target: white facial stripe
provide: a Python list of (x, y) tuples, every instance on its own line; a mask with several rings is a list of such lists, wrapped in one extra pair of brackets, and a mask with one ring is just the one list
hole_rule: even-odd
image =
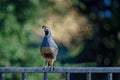
[(49, 28), (44, 28), (47, 29)]

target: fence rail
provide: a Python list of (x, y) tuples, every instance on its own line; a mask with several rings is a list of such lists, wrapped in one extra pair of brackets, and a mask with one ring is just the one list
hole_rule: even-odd
[(108, 73), (108, 79), (111, 80), (113, 79), (113, 75), (111, 74), (116, 73), (120, 73), (120, 67), (56, 67), (52, 70), (49, 68), (34, 67), (0, 67), (0, 74), (1, 80), (4, 80), (4, 77), (5, 73), (21, 73), (22, 75), (22, 80), (26, 80), (26, 76), (27, 78), (26, 74), (29, 73), (44, 73), (44, 80), (48, 80), (48, 73), (66, 73), (66, 80), (70, 80), (70, 74), (73, 73), (87, 73), (87, 80), (93, 80), (91, 79), (92, 73)]

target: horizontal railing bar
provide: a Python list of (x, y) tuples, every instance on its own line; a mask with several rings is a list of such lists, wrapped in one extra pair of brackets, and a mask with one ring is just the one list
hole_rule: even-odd
[(35, 73), (39, 72), (44, 73), (44, 72), (55, 73), (63, 73), (67, 72), (74, 73), (89, 73), (87, 72), (96, 73), (111, 73), (109, 72), (116, 73), (120, 73), (120, 67), (55, 67), (54, 70), (52, 70), (49, 68), (35, 67), (0, 67), (0, 72), (7, 73), (12, 73), (16, 72), (14, 73), (25, 72), (29, 73), (32, 72), (37, 72)]

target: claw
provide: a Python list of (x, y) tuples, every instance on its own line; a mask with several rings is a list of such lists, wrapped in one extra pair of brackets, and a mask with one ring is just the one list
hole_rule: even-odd
[(49, 66), (44, 66), (45, 68), (49, 68)]
[(54, 71), (55, 67), (54, 69), (54, 66), (50, 66), (49, 72), (50, 71)]
[(43, 69), (45, 69), (50, 68), (48, 66), (44, 66)]

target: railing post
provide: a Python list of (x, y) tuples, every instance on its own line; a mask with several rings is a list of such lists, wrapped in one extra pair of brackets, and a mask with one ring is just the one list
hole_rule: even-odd
[(87, 75), (87, 80), (91, 80), (91, 72), (88, 72)]
[(22, 80), (26, 80), (26, 73), (24, 73), (26, 72), (22, 73)]
[(0, 76), (1, 80), (4, 80), (4, 73), (0, 73)]
[(112, 80), (112, 72), (111, 72), (109, 73), (108, 74), (108, 80)]
[(48, 80), (48, 72), (45, 72), (44, 75), (44, 80)]
[(68, 71), (66, 74), (66, 80), (70, 80), (70, 73)]

